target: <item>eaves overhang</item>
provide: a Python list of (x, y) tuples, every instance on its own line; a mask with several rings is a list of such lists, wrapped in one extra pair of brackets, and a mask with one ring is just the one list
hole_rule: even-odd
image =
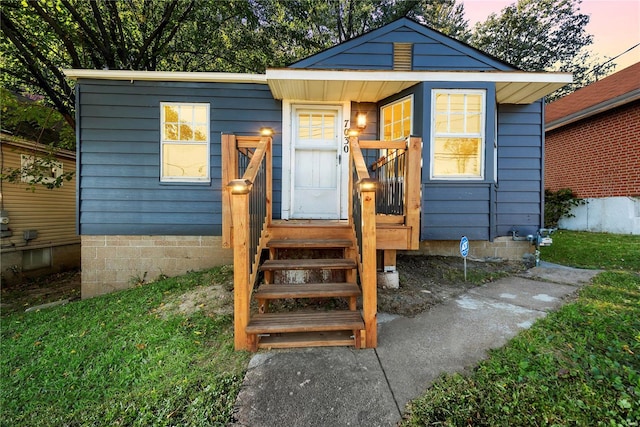
[(275, 99), (286, 99), (308, 101), (332, 101), (377, 102), (422, 82), (435, 82), (450, 83), (463, 82), (496, 83), (496, 102), (503, 104), (529, 104), (572, 82), (572, 75), (567, 73), (504, 71), (373, 71), (295, 69), (268, 69), (265, 74), (226, 73), (220, 72), (179, 72), (71, 69), (63, 70), (66, 76), (73, 79), (86, 79), (140, 81), (213, 82), (268, 84)]
[(180, 82), (216, 82), (239, 83), (253, 83), (266, 84), (266, 78), (265, 74), (232, 73), (220, 72), (185, 72), (151, 71), (114, 70), (72, 69), (62, 70), (66, 76), (74, 80), (83, 79), (111, 80), (130, 81), (157, 81)]
[(509, 71), (383, 71), (312, 70), (308, 69), (267, 69), (266, 74), (267, 82), (275, 99), (288, 99), (314, 101), (338, 101), (377, 102), (421, 82), (463, 82), (496, 83), (496, 102), (507, 104), (529, 104), (572, 82), (572, 75), (568, 73), (560, 73)]

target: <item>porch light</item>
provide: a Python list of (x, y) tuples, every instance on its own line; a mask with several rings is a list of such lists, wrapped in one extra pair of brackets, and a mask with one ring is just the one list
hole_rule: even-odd
[(376, 187), (376, 182), (374, 179), (370, 178), (364, 178), (359, 181), (358, 181), (357, 185), (360, 192), (366, 192), (375, 191)]
[(273, 128), (267, 127), (264, 127), (260, 128), (260, 135), (264, 137), (269, 137), (273, 135), (274, 133), (274, 132)]
[(358, 129), (358, 130), (362, 131), (366, 128), (367, 122), (367, 114), (365, 113), (360, 112), (356, 114), (356, 125)]
[(244, 179), (236, 179), (231, 181), (228, 185), (230, 189), (232, 194), (245, 194), (249, 193), (252, 185), (251, 181)]
[(357, 137), (359, 134), (359, 130), (357, 129), (347, 128), (349, 129), (345, 129), (345, 133), (344, 131), (346, 137)]

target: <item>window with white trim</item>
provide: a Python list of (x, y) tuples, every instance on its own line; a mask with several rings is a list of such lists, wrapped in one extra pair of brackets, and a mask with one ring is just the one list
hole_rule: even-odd
[(381, 107), (381, 140), (396, 140), (410, 136), (412, 131), (413, 95), (408, 96)]
[(431, 179), (484, 179), (485, 125), (485, 90), (432, 90), (431, 171)]
[[(55, 183), (64, 173), (62, 163), (53, 160), (32, 156), (34, 155), (21, 154), (21, 182), (32, 184), (41, 183), (46, 185)], [(62, 180), (59, 185), (62, 186)]]
[(210, 180), (209, 152), (210, 132), (209, 127), (210, 107), (209, 103), (176, 103), (162, 102), (161, 107), (161, 169), (160, 174), (162, 182), (206, 182)]

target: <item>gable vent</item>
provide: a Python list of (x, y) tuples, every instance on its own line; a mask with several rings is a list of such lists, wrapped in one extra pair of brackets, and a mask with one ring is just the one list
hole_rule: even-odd
[(412, 71), (412, 43), (394, 43), (393, 69), (401, 71)]

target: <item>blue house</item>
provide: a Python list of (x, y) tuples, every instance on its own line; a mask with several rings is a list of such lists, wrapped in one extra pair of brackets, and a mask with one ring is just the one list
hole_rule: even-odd
[[(376, 271), (394, 271), (397, 250), (417, 250), (433, 254), (456, 255), (461, 235), (470, 238), (470, 256), (516, 258), (531, 250), (531, 244), (512, 240), (512, 233), (533, 234), (543, 225), (544, 96), (572, 81), (569, 74), (524, 72), (416, 22), (404, 18), (281, 69), (269, 69), (263, 74), (156, 72), (93, 70), (66, 70), (67, 76), (77, 80), (78, 231), (82, 239), (83, 298), (130, 286), (131, 278), (148, 279), (221, 264), (234, 264), (236, 348), (281, 347), (300, 345), (352, 345), (371, 348), (376, 345)], [(316, 313), (269, 313), (269, 301), (281, 298), (310, 298), (336, 297), (345, 299), (345, 310)], [(250, 312), (250, 298), (258, 299), (258, 313)], [(265, 281), (253, 291), (261, 270)]]

